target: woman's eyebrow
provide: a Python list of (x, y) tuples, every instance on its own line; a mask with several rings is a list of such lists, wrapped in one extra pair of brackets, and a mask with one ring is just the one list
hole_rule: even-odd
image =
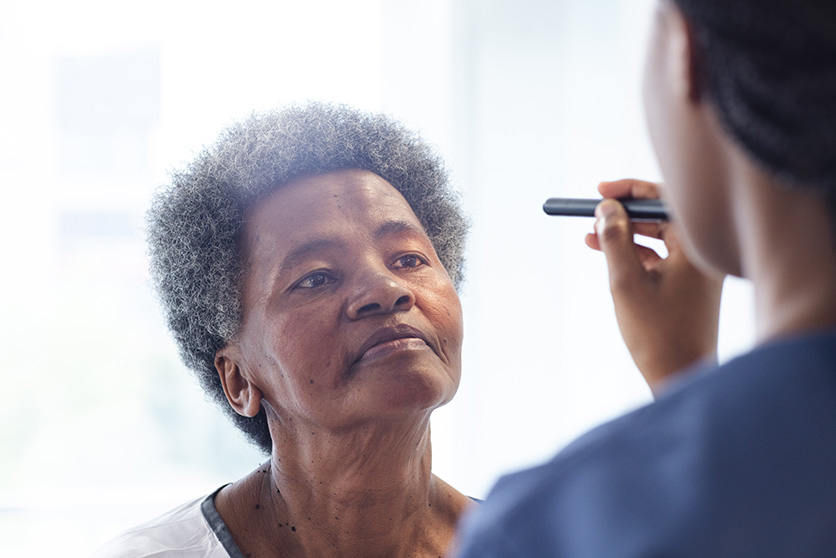
[[(294, 267), (313, 255), (328, 250), (340, 249), (345, 245), (336, 239), (328, 238), (315, 238), (299, 245), (292, 249), (283, 259), (277, 270), (278, 276)], [(405, 232), (425, 236), (423, 229), (408, 221), (402, 220), (388, 221), (376, 229), (373, 236), (377, 240), (393, 235)]]
[(325, 238), (318, 238), (303, 243), (291, 250), (283, 259), (278, 269), (279, 276), (284, 272), (294, 267), (313, 255), (323, 251), (336, 249), (342, 246), (337, 240)]
[(408, 232), (425, 236), (426, 234), (423, 228), (419, 227), (414, 224), (404, 220), (397, 220), (395, 221), (388, 221), (377, 228), (374, 234), (374, 238), (379, 240), (384, 237), (404, 232)]

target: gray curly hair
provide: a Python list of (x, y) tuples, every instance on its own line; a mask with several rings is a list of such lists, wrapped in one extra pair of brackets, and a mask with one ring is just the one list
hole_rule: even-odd
[(368, 170), (384, 178), (404, 196), (426, 231), (456, 288), (463, 278), (463, 248), (468, 225), (440, 157), (416, 135), (386, 116), (362, 112), (345, 106), (314, 103), (254, 115), (225, 129), (215, 144), (205, 149), (184, 169), (173, 173), (169, 184), (156, 193), (147, 217), (149, 252), (152, 278), (184, 363), (195, 372), (204, 391), (223, 408), (249, 440), (268, 454), (272, 444), (263, 408), (254, 418), (240, 416), (228, 405), (214, 363), (215, 354), (235, 336), (242, 322), (243, 266), (240, 239), (244, 212), (269, 194), (294, 179), (344, 169)]

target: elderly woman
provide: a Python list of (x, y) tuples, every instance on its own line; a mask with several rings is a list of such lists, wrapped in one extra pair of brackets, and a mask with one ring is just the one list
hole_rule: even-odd
[(442, 164), (430, 148), (391, 120), (340, 107), (315, 104), (253, 116), (229, 129), (157, 195), (149, 214), (150, 255), (155, 282), (184, 361), (195, 371), (205, 391), (223, 407), (250, 440), (270, 456), (268, 461), (249, 475), (120, 536), (99, 552), (99, 556), (441, 556), (448, 550), (459, 515), (473, 502), (431, 473), (430, 414), (451, 399), (458, 388), (461, 367), (462, 317), (456, 286), (462, 278), (462, 252), (466, 226)]

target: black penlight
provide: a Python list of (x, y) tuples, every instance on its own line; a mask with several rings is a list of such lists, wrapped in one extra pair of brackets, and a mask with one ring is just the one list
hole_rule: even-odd
[[(549, 198), (542, 207), (546, 214), (554, 216), (569, 216), (594, 217), (595, 207), (603, 200), (599, 199), (565, 198)], [(632, 220), (669, 221), (669, 212), (660, 199), (620, 199), (628, 214)]]

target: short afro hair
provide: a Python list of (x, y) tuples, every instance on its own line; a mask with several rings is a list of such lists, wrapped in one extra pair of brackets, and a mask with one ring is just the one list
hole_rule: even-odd
[(216, 352), (233, 338), (242, 323), (243, 264), (240, 243), (244, 211), (293, 179), (345, 169), (370, 170), (389, 182), (402, 194), (425, 229), (439, 257), (457, 289), (463, 277), (463, 250), (468, 224), (461, 210), (457, 193), (452, 189), (442, 160), (428, 144), (396, 122), (383, 115), (363, 112), (341, 105), (314, 103), (254, 114), (226, 129), (215, 143), (204, 150), (183, 169), (173, 173), (169, 184), (156, 193), (147, 217), (151, 275), (184, 363), (195, 372), (203, 390), (223, 408), (250, 441), (269, 455), (272, 445), (264, 409), (252, 418), (238, 415), (227, 402), (214, 362)]

